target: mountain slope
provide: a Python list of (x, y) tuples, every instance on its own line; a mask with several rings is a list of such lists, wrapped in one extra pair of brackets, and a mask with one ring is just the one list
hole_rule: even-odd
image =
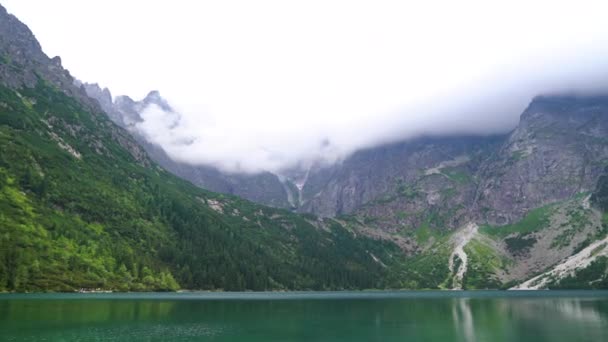
[[(357, 152), (337, 165), (318, 165), (286, 171), (281, 177), (271, 175), (267, 185), (256, 176), (249, 181), (199, 168), (201, 179), (212, 180), (232, 194), (262, 193), (257, 200), (282, 207), (286, 201), (300, 211), (318, 213), (325, 218), (266, 207), (236, 197), (204, 191), (160, 168), (166, 154), (135, 131), (143, 107), (153, 104), (170, 112), (171, 108), (155, 91), (141, 102), (121, 97), (112, 103), (110, 93), (88, 85), (77, 85), (58, 59), (45, 56), (29, 29), (0, 7), (0, 230), (0, 291), (69, 291), (80, 288), (130, 290), (220, 289), (233, 290), (382, 288), (492, 288), (529, 287), (558, 288), (604, 288), (608, 285), (607, 233), (608, 100), (602, 96), (548, 96), (535, 98), (523, 115), (517, 128), (508, 135), (487, 137), (427, 137)], [(96, 101), (86, 95), (97, 90)], [(283, 191), (267, 191), (280, 185)]]
[(95, 119), (70, 98), (41, 82), (36, 88), (15, 90), (4, 87), (0, 89), (2, 108), (1, 112), (0, 143), (3, 152), (0, 160), (2, 217), (2, 267), (0, 286), (8, 290), (62, 289), (81, 287), (125, 287), (129, 289), (166, 289), (175, 287), (171, 274), (183, 286), (189, 288), (263, 289), (278, 288), (339, 288), (380, 286), (385, 270), (368, 254), (368, 250), (381, 257), (397, 247), (364, 238), (357, 238), (333, 221), (310, 221), (287, 212), (261, 207), (236, 198), (224, 197), (199, 190), (156, 167), (144, 168), (126, 151), (113, 141), (111, 134), (105, 130), (103, 116)]
[(28, 28), (0, 8), (0, 133), (0, 287), (0, 291), (26, 291), (71, 290), (83, 287), (128, 290), (173, 290), (179, 287), (194, 289), (262, 290), (269, 289), (328, 289), (386, 287), (399, 274), (390, 270), (398, 265), (400, 251), (394, 244), (357, 235), (335, 221), (298, 216), (282, 210), (267, 208), (236, 198), (203, 191), (171, 175), (154, 164), (129, 134), (109, 120), (96, 101), (90, 100), (73, 82), (69, 73), (43, 54)]
[[(446, 262), (450, 264), (468, 264), (464, 274), (459, 278), (453, 268), (448, 283), (456, 282), (464, 288), (493, 288), (514, 285), (567, 262), (574, 267), (542, 283), (542, 287), (601, 287), (603, 282), (580, 281), (579, 272), (584, 278), (587, 266), (592, 267), (595, 280), (608, 276), (608, 270), (599, 265), (604, 261), (600, 257), (594, 265), (568, 262), (568, 258), (584, 251), (590, 256), (585, 248), (605, 238), (607, 231), (604, 200), (605, 168), (608, 163), (608, 103), (605, 96), (587, 96), (556, 95), (535, 98), (523, 114), (517, 128), (506, 137), (476, 149), (469, 149), (459, 157), (452, 155), (434, 161), (436, 165), (417, 163), (406, 165), (400, 172), (415, 175), (405, 182), (393, 181), (393, 189), (353, 211), (351, 215), (359, 222), (375, 226), (390, 235), (410, 238), (414, 243), (411, 249), (422, 255), (442, 250), (453, 255)], [(472, 223), (481, 227), (463, 247), (461, 253), (456, 253), (458, 237)], [(599, 249), (594, 251), (594, 256), (604, 253)], [(348, 182), (360, 184), (356, 178)]]
[(177, 161), (171, 158), (162, 147), (156, 144), (137, 126), (143, 122), (142, 113), (151, 106), (163, 111), (167, 116), (179, 121), (180, 115), (174, 111), (167, 101), (163, 99), (158, 91), (153, 91), (140, 101), (135, 101), (127, 96), (118, 96), (114, 101), (108, 88), (101, 89), (98, 84), (75, 82), (85, 90), (87, 94), (98, 101), (111, 120), (131, 133), (135, 139), (139, 142), (153, 160), (168, 171), (204, 189), (216, 192), (235, 195), (262, 204), (280, 208), (290, 208), (294, 206), (289, 200), (286, 188), (277, 175), (267, 172), (256, 174), (225, 173), (211, 166), (199, 165), (193, 165)]
[(553, 202), (562, 201), (581, 193), (592, 192), (604, 168), (608, 163), (608, 96), (590, 96), (555, 95), (536, 97), (523, 113), (519, 124), (499, 150), (486, 163), (480, 176), (483, 180), (473, 207), (488, 223), (500, 225), (517, 221), (530, 210)]

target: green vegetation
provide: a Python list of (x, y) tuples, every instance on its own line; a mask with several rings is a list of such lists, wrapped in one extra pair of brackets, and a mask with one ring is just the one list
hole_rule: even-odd
[(408, 199), (414, 199), (420, 196), (420, 193), (418, 189), (414, 186), (413, 185), (404, 183), (402, 180), (398, 180), (397, 192), (399, 196), (404, 197)]
[[(138, 155), (134, 142), (101, 113), (92, 113), (78, 102), (41, 80), (36, 88), (16, 91), (0, 86), (0, 236), (0, 291), (70, 291), (81, 288), (97, 288), (134, 291), (190, 289), (214, 289), (237, 290), (378, 288), (401, 284), (403, 273), (389, 271), (399, 268), (401, 252), (394, 244), (355, 236), (351, 231), (331, 220), (324, 220), (322, 229), (317, 227), (317, 218), (264, 207), (233, 197), (206, 192), (161, 170)], [(387, 267), (373, 260), (370, 253), (382, 260)]]
[(505, 268), (507, 261), (499, 255), (496, 252), (492, 247), (478, 240), (473, 239), (466, 245), (464, 249), (468, 257), (468, 266), (463, 281), (463, 288), (468, 289), (489, 289), (500, 288), (501, 284), (500, 280), (496, 276), (496, 271)]
[(602, 218), (602, 222), (601, 226), (596, 229), (593, 233), (589, 233), (585, 240), (578, 244), (572, 253), (577, 253), (585, 248), (595, 241), (602, 239), (608, 235), (608, 219), (607, 221), (608, 214), (604, 213)]
[(427, 222), (424, 222), (415, 232), (415, 236), (418, 243), (422, 245), (428, 242), (432, 235), (432, 232)]
[[(368, 238), (357, 233), (356, 226), (361, 224), (355, 216), (338, 221), (264, 207), (235, 197), (207, 192), (169, 174), (149, 161), (132, 139), (102, 113), (95, 112), (41, 79), (35, 88), (15, 90), (0, 86), (0, 253), (0, 291), (71, 291), (82, 288), (128, 291), (174, 291), (180, 288), (214, 290), (311, 290), (389, 288), (433, 289), (447, 287), (454, 281), (447, 264), (453, 248), (445, 227), (462, 207), (456, 204), (448, 209), (438, 206), (419, 212), (396, 212), (397, 219), (423, 223), (416, 229), (403, 233), (415, 239), (420, 249), (417, 254), (408, 257), (392, 242)], [(462, 286), (471, 289), (501, 287), (495, 274), (511, 263), (482, 240), (472, 240), (465, 248), (470, 261)], [(495, 238), (503, 238), (512, 254), (525, 253), (536, 241), (530, 234), (548, 226), (553, 205), (531, 210), (520, 222), (502, 227), (482, 227), (481, 232)], [(602, 286), (607, 265), (603, 256), (574, 278), (561, 281), (559, 286)], [(437, 177), (447, 176), (453, 183), (440, 191), (444, 200), (459, 195), (459, 186), (474, 181), (464, 168), (447, 167)], [(556, 247), (566, 243), (588, 223), (585, 213), (569, 212), (571, 228), (556, 238)], [(396, 191), (375, 201), (381, 203), (401, 198), (416, 200), (424, 194), (414, 185), (398, 182)], [(593, 197), (593, 203), (604, 210), (608, 210), (608, 179), (603, 176)], [(608, 217), (604, 213), (604, 226), (589, 241), (607, 232)], [(377, 224), (377, 217), (363, 217), (364, 224)], [(457, 257), (454, 261), (456, 269), (463, 262)], [(1, 63), (12, 63), (2, 58)]]
[(528, 233), (529, 234), (518, 234), (513, 237), (506, 238), (505, 241), (507, 248), (513, 255), (518, 255), (525, 254), (538, 240), (532, 236)]
[(426, 217), (422, 224), (415, 231), (415, 237), (418, 243), (422, 245), (426, 244), (432, 237), (436, 241), (440, 240), (446, 236), (446, 231), (442, 229), (443, 218), (434, 212), (430, 212)]
[(608, 257), (604, 256), (600, 256), (587, 267), (577, 271), (572, 275), (562, 279), (554, 283), (549, 286), (550, 289), (579, 289), (583, 288), (600, 289), (604, 289), (608, 288)]
[(568, 219), (567, 223), (562, 225), (567, 228), (562, 231), (559, 235), (555, 237), (551, 244), (551, 248), (561, 248), (569, 245), (574, 237), (579, 233), (588, 225), (591, 223), (587, 212), (581, 209), (577, 208), (570, 208), (567, 213)]
[(490, 236), (502, 238), (514, 233), (525, 234), (539, 231), (547, 227), (550, 222), (550, 217), (553, 212), (554, 206), (552, 205), (548, 205), (530, 211), (523, 219), (514, 224), (497, 227), (493, 227), (488, 225), (483, 225), (479, 231)]
[[(554, 280), (549, 286), (550, 289), (604, 289), (608, 288), (608, 257), (604, 256), (599, 256), (591, 263), (586, 268), (578, 270), (573, 274), (560, 280)], [(602, 211), (602, 221), (601, 226), (595, 232), (591, 234), (575, 249), (574, 254), (588, 246), (594, 241), (604, 238), (608, 233), (608, 167), (605, 172), (599, 179), (595, 190), (591, 197), (591, 202)], [(569, 211), (570, 222), (569, 223), (574, 230), (579, 230), (589, 223), (588, 218), (579, 211)], [(606, 248), (605, 244), (600, 245), (591, 252), (591, 256), (594, 256)]]
[(404, 273), (402, 279), (408, 279), (400, 282), (398, 287), (413, 289), (440, 289), (445, 282), (449, 274), (448, 262), (451, 252), (446, 242), (442, 240), (423, 253), (411, 257), (407, 259), (397, 272)]

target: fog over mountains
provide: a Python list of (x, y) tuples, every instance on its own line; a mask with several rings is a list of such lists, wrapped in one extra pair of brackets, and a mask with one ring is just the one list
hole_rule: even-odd
[[(144, 110), (139, 128), (177, 161), (215, 166), (230, 172), (277, 171), (314, 160), (337, 161), (360, 149), (423, 135), (506, 133), (515, 127), (520, 113), (535, 95), (550, 92), (585, 92), (605, 89), (608, 72), (608, 30), (604, 24), (605, 5), (600, 2), (586, 2), (575, 7), (548, 1), (512, 3), (497, 7), (478, 1), (466, 1), (455, 5), (382, 3), (314, 2), (296, 6), (275, 2), (181, 3), (168, 6), (162, 0), (145, 6), (108, 1), (77, 4), (67, 1), (37, 4), (35, 11), (28, 1), (8, 1), (6, 7), (32, 26), (47, 52), (62, 55), (63, 64), (82, 80), (98, 82), (116, 93), (141, 98), (151, 89), (159, 89), (178, 115), (168, 116), (153, 105)], [(48, 19), (68, 10), (79, 14), (67, 22)], [(130, 23), (137, 16), (137, 28)], [(105, 25), (111, 16), (113, 25)]]
[[(95, 18), (116, 9), (110, 1), (101, 11), (90, 1), (69, 24), (83, 42), (58, 34), (55, 43), (70, 39), (65, 60), (47, 55), (29, 27), (0, 7), (0, 291), (72, 291), (86, 287), (110, 291), (237, 290), (454, 289), (608, 289), (608, 96), (606, 90), (601, 7), (519, 6), (499, 9), (459, 4), (435, 15), (431, 8), (337, 6), (296, 8), (273, 3), (271, 16), (261, 5), (239, 7), (243, 13), (221, 8), (167, 6), (161, 31), (133, 29), (155, 44), (156, 53), (142, 58), (143, 47), (135, 39), (107, 50), (122, 57), (121, 64), (98, 58), (110, 47), (95, 35)], [(150, 14), (162, 8), (153, 2), (139, 13), (127, 5), (116, 16), (116, 28), (133, 33), (119, 18)], [(86, 63), (91, 67), (69, 71), (73, 53), (100, 46)], [(163, 86), (140, 97), (136, 83), (154, 89), (152, 79), (168, 71), (183, 83), (161, 76)], [(36, 8), (48, 17), (63, 6), (61, 0), (53, 6)], [(129, 70), (143, 67), (150, 78), (133, 78)], [(174, 12), (191, 9), (179, 23), (170, 21)], [(207, 37), (199, 22), (222, 29)], [(440, 21), (452, 30), (431, 31), (433, 21)], [(420, 11), (431, 23), (415, 21)], [(95, 78), (97, 67), (108, 73)], [(195, 52), (204, 48), (210, 60)], [(120, 41), (113, 30), (104, 34)], [(173, 31), (171, 24), (190, 30)], [(96, 80), (105, 87), (79, 80)], [(212, 45), (211, 36), (225, 44)], [(135, 55), (141, 65), (131, 64)]]

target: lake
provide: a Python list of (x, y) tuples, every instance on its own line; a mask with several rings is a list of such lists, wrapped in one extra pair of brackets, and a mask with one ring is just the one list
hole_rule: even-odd
[(115, 294), (0, 294), (0, 340), (5, 341), (465, 341), (608, 341), (608, 291), (475, 291), (379, 291), (372, 292), (226, 293), (137, 293)]

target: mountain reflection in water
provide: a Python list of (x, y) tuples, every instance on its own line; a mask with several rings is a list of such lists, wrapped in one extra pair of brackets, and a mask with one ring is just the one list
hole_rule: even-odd
[(22, 295), (0, 295), (0, 340), (34, 341), (54, 340), (164, 341), (169, 340), (192, 341), (397, 341), (460, 341), (464, 342), (503, 341), (577, 341), (608, 341), (608, 292), (575, 292), (505, 292), (495, 291), (463, 292), (458, 291), (440, 292), (436, 291), (400, 292), (380, 291), (375, 292), (285, 293), (205, 293), (74, 295), (62, 294)]

